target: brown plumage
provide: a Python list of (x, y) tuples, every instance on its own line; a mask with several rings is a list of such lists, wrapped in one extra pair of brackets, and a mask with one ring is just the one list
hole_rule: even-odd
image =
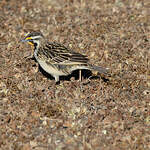
[(65, 76), (71, 74), (72, 71), (77, 70), (86, 69), (91, 70), (95, 70), (99, 72), (100, 73), (106, 74), (107, 72), (108, 71), (104, 68), (92, 65), (89, 63), (89, 59), (86, 56), (79, 53), (75, 52), (61, 44), (57, 43), (48, 42), (44, 37), (41, 32), (31, 32), (21, 41), (26, 42), (27, 42), (32, 45), (34, 45), (34, 56), (39, 64), (46, 72), (50, 74), (54, 77), (56, 82), (60, 81), (59, 80), (59, 76)]

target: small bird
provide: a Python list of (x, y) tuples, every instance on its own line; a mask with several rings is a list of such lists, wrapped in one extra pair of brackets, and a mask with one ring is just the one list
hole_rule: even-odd
[(25, 42), (27, 42), (32, 45), (34, 46), (34, 52), (33, 56), (34, 56), (38, 63), (42, 68), (42, 69), (55, 78), (56, 83), (59, 82), (59, 77), (62, 76), (66, 76), (70, 74), (75, 70), (83, 70), (81, 69), (93, 70), (98, 71), (98, 72), (103, 74), (107, 74), (107, 69), (93, 65), (90, 64), (88, 59), (87, 56), (81, 54), (71, 50), (71, 49), (68, 48), (61, 44), (53, 42), (49, 42), (43, 35), (40, 31), (32, 31), (22, 40), (20, 41)]

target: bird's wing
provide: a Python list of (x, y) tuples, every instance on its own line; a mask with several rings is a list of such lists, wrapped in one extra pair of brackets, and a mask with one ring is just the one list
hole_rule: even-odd
[(82, 64), (85, 64), (90, 60), (86, 57), (88, 56), (85, 56), (79, 53), (73, 51), (65, 47), (64, 45), (56, 43), (47, 43), (44, 47), (43, 52), (45, 56), (46, 54), (47, 58), (47, 63), (55, 64), (64, 65)]

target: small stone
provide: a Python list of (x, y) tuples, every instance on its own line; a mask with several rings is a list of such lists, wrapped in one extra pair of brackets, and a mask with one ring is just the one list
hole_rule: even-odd
[(30, 141), (30, 145), (33, 147), (36, 147), (37, 146), (37, 142), (33, 141)]
[(102, 133), (106, 135), (107, 134), (107, 130), (102, 130)]

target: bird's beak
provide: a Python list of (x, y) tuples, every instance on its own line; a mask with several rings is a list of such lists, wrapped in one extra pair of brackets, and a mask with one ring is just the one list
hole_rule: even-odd
[(31, 45), (33, 46), (34, 45), (32, 41), (32, 38), (30, 37), (26, 37), (23, 39), (19, 41), (22, 42), (27, 42)]
[(24, 39), (22, 39), (18, 42), (28, 42)]

